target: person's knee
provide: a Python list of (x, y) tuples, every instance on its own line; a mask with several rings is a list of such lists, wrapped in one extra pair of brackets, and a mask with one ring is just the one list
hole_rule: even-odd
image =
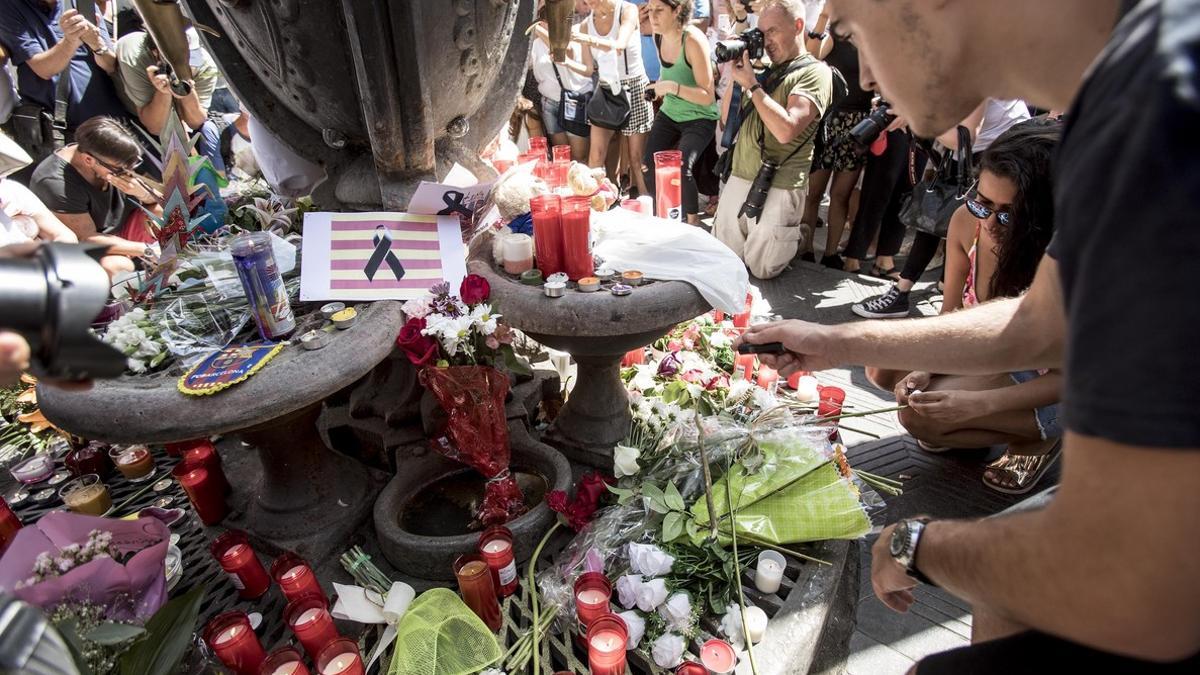
[(109, 255), (101, 257), (100, 264), (109, 276), (110, 279), (122, 274), (134, 271), (135, 268), (133, 262), (129, 257), (116, 255)]
[(944, 425), (917, 413), (911, 408), (905, 408), (897, 412), (900, 423), (910, 435), (917, 439), (926, 441), (941, 437), (945, 431)]
[(865, 373), (867, 378), (873, 385), (882, 390), (889, 392), (895, 391), (894, 390), (900, 379), (900, 375), (897, 371), (872, 367), (865, 367)]

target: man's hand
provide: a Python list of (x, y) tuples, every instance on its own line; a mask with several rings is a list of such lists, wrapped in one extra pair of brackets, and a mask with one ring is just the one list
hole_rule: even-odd
[(31, 353), (29, 345), (23, 337), (15, 333), (0, 330), (0, 386), (7, 387), (16, 384), (22, 372), (28, 369)]
[(734, 81), (748, 91), (757, 81), (754, 71), (747, 52), (743, 51), (740, 59), (735, 59), (732, 63), (732, 77)]
[(832, 346), (836, 343), (830, 327), (797, 320), (790, 320), (752, 326), (734, 342), (734, 350), (740, 343), (760, 344), (776, 342), (782, 343), (787, 352), (780, 354), (759, 354), (760, 361), (777, 370), (785, 377), (796, 371), (815, 371), (829, 369), (839, 364), (832, 354)]
[(894, 390), (895, 399), (899, 405), (908, 405), (909, 401), (909, 396), (916, 391), (924, 391), (929, 387), (932, 375), (924, 371), (913, 371), (898, 382)]
[(123, 193), (135, 199), (140, 203), (145, 204), (155, 200), (155, 196), (148, 191), (139, 181), (134, 180), (134, 177), (130, 175), (118, 175), (114, 173), (110, 173), (105, 179), (111, 185)]
[(989, 414), (987, 407), (987, 398), (979, 392), (967, 391), (937, 391), (929, 392), (915, 391), (908, 398), (908, 405), (913, 411), (926, 418), (944, 422), (959, 422), (978, 418)]
[(63, 34), (64, 39), (78, 44), (84, 40), (85, 34), (89, 32), (89, 28), (95, 28), (76, 9), (68, 9), (61, 14), (58, 21), (59, 27)]
[(146, 68), (146, 72), (150, 80), (156, 91), (163, 94), (174, 95), (174, 92), (171, 90), (169, 77), (164, 74), (160, 74), (159, 69), (157, 65), (151, 65)]
[(906, 571), (891, 555), (890, 544), (896, 524), (893, 524), (882, 530), (872, 549), (871, 574), (873, 588), (876, 595), (884, 604), (895, 611), (902, 613), (907, 612), (915, 600), (912, 590), (917, 584), (916, 580), (909, 576)]

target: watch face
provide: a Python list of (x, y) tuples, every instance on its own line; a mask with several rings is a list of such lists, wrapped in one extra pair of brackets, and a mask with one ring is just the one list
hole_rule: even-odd
[(894, 557), (900, 556), (905, 550), (909, 535), (907, 522), (901, 522), (894, 530), (889, 546), (890, 553)]

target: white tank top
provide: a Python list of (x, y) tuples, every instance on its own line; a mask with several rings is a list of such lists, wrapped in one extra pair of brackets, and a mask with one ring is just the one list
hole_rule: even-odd
[[(636, 24), (631, 34), (623, 55), (616, 51), (605, 51), (598, 49), (592, 49), (592, 54), (603, 80), (607, 73), (617, 73), (620, 79), (635, 78), (646, 79), (646, 73), (641, 53), (641, 36)], [(622, 14), (627, 3), (622, 0), (617, 0), (614, 9), (613, 25), (607, 34), (599, 34), (595, 26), (594, 13), (590, 13), (585, 22), (586, 31), (590, 36), (603, 38), (616, 41), (623, 23)]]

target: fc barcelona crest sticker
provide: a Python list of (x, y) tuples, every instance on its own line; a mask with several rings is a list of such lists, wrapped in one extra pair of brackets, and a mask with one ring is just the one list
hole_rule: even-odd
[(196, 365), (181, 377), (178, 383), (179, 392), (190, 395), (210, 395), (228, 388), (247, 379), (258, 371), (284, 347), (284, 343), (247, 346), (231, 346), (212, 354)]

